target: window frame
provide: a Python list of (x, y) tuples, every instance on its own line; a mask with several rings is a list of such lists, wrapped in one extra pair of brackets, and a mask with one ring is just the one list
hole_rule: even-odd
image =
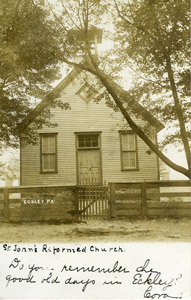
[[(83, 150), (99, 150), (101, 148), (100, 133), (102, 132), (75, 132), (76, 136), (76, 149), (80, 151)], [(92, 147), (79, 147), (79, 136), (94, 136), (92, 135), (96, 136), (94, 135), (98, 136), (98, 146)]]
[[(139, 170), (138, 153), (138, 149), (137, 136), (133, 130), (127, 130), (123, 131), (119, 131), (120, 137), (120, 149), (121, 165), (121, 171), (137, 171)], [(125, 134), (133, 134), (135, 138), (135, 150), (123, 150), (122, 143), (122, 135)], [(135, 153), (136, 161), (136, 166), (132, 168), (130, 167), (124, 167), (123, 158), (123, 153), (125, 153), (126, 152), (133, 152)]]
[[(76, 92), (76, 96), (77, 95), (82, 99), (88, 104), (91, 100), (93, 98), (94, 98), (97, 93), (96, 89), (87, 82), (85, 82), (85, 84)], [(91, 96), (89, 97), (85, 97), (80, 93), (83, 92), (83, 89), (84, 91), (87, 87), (89, 91), (90, 89), (92, 92)]]
[[(40, 133), (40, 172), (41, 174), (52, 173), (58, 173), (58, 159), (57, 142), (57, 137), (58, 133)], [(55, 169), (53, 170), (43, 170), (43, 160), (42, 145), (42, 141), (43, 137), (50, 137), (48, 136), (53, 137), (55, 137)], [(47, 153), (45, 154), (49, 154), (51, 153)]]

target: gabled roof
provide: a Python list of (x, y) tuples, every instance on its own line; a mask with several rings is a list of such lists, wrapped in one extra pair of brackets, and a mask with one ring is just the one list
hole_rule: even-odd
[(33, 122), (45, 108), (49, 105), (52, 100), (58, 97), (59, 97), (60, 93), (68, 86), (79, 73), (81, 73), (81, 69), (76, 67), (57, 85), (36, 107), (31, 111), (31, 112), (27, 118), (20, 124), (19, 128), (22, 127), (26, 128), (29, 124)]
[[(21, 125), (26, 128), (29, 124), (33, 122), (38, 115), (46, 108), (53, 99), (57, 98), (60, 94), (76, 77), (76, 76), (82, 72), (82, 68), (74, 67), (72, 71), (51, 91), (34, 109), (29, 115), (27, 118)], [(158, 120), (148, 111), (140, 104), (138, 102), (134, 102), (130, 104), (136, 108), (134, 109), (139, 108), (139, 115), (153, 126), (156, 128), (157, 132), (158, 132), (164, 128), (163, 124)], [(117, 89), (119, 95), (123, 95), (123, 97), (126, 96), (126, 91), (114, 82), (111, 79), (112, 83)]]

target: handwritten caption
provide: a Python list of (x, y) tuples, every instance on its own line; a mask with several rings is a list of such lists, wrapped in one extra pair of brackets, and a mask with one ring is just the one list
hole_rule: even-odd
[[(140, 265), (133, 264), (129, 265), (128, 260), (128, 255), (126, 255), (126, 249), (120, 246), (116, 247), (98, 247), (94, 245), (70, 247), (60, 247), (53, 245), (42, 244), (40, 247), (35, 245), (28, 247), (21, 247), (17, 244), (13, 245), (3, 244), (2, 248), (5, 253), (11, 252), (13, 255), (11, 260), (7, 262), (7, 272), (0, 276), (0, 284), (3, 278), (5, 284), (5, 288), (9, 289), (13, 287), (18, 287), (23, 284), (34, 287), (36, 285), (43, 287), (52, 286), (70, 287), (76, 289), (84, 294), (91, 290), (103, 287), (108, 290), (115, 287), (140, 289), (142, 298), (151, 299), (162, 299), (166, 298), (175, 299), (182, 299), (182, 293), (174, 292), (174, 288), (182, 279), (182, 274), (177, 274), (172, 277), (168, 278), (159, 270), (152, 267), (152, 260), (146, 257)], [(95, 253), (103, 253), (107, 256), (110, 253), (116, 253), (116, 255), (122, 253), (126, 260), (114, 259), (110, 261), (96, 259), (95, 261), (90, 260), (75, 260), (71, 258), (74, 253), (88, 254)], [(29, 262), (23, 259), (21, 253), (37, 253), (51, 254), (55, 257), (58, 255), (63, 254), (59, 259), (59, 263), (53, 265), (51, 259), (45, 263), (35, 263), (34, 254)]]

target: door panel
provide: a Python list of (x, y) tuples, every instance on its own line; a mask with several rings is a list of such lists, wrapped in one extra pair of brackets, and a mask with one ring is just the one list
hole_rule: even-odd
[(79, 184), (92, 183), (100, 183), (101, 181), (100, 162), (100, 150), (98, 149), (90, 149), (86, 150), (78, 150), (78, 182)]

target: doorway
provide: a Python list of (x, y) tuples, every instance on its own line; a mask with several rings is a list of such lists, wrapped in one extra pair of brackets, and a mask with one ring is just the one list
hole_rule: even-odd
[(101, 161), (100, 133), (96, 132), (90, 133), (78, 133), (77, 136), (77, 183), (81, 185), (89, 183), (94, 184), (102, 183)]

